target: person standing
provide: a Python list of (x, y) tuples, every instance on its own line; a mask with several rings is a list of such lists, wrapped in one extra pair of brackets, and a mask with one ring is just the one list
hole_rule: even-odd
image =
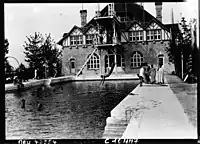
[(164, 65), (162, 65), (160, 69), (160, 83), (163, 84), (164, 84)]
[(144, 81), (145, 74), (144, 65), (142, 64), (140, 69), (140, 73), (136, 75), (139, 77), (140, 82), (140, 86), (142, 86), (142, 84)]
[(39, 70), (35, 69), (34, 74), (34, 79), (37, 79), (38, 75), (37, 77), (38, 71)]
[(157, 73), (157, 83), (160, 84), (164, 84), (164, 65), (161, 66), (160, 65)]
[(150, 80), (151, 84), (155, 83), (156, 79), (155, 81), (156, 74), (156, 70), (153, 66), (153, 64), (151, 64), (150, 75)]
[(144, 67), (143, 65), (144, 71), (144, 81), (145, 83), (149, 83), (150, 79), (149, 78), (149, 72), (150, 68), (147, 63), (144, 63)]

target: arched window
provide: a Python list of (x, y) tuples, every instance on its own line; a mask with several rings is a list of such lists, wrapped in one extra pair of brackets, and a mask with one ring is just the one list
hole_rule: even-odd
[[(87, 68), (90, 69), (99, 69), (100, 65), (99, 55), (98, 57), (98, 55), (94, 53), (91, 57), (87, 64)], [(90, 56), (89, 54), (88, 57)]]
[(140, 52), (136, 51), (137, 52), (134, 52), (132, 57), (131, 58), (131, 66), (132, 68), (136, 68), (140, 67), (144, 60), (143, 56)]
[(75, 59), (74, 58), (70, 58), (70, 60), (71, 68), (74, 69), (75, 67)]

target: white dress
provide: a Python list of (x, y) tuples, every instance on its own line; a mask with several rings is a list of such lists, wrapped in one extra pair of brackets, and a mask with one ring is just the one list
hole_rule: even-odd
[(157, 82), (160, 83), (164, 83), (164, 66), (163, 66), (160, 68), (159, 69), (157, 72), (157, 77), (156, 75), (157, 79)]

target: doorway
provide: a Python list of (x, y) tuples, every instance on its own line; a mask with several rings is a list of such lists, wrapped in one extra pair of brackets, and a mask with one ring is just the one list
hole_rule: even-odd
[(163, 54), (159, 54), (158, 57), (158, 66), (161, 67), (164, 63), (164, 55)]
[(75, 74), (75, 59), (74, 58), (70, 58), (70, 68), (71, 74)]

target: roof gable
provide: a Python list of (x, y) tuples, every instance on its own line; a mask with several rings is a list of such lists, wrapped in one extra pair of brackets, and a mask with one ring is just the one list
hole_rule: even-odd
[(153, 19), (146, 25), (144, 29), (165, 29), (166, 31), (166, 28), (161, 22), (154, 18), (155, 19)]
[(143, 30), (143, 27), (136, 21), (135, 21), (131, 24), (130, 25), (128, 28), (129, 31), (132, 31)]
[(90, 26), (86, 31), (85, 33), (88, 34), (96, 34), (97, 32), (97, 30), (92, 26)]
[(82, 28), (80, 28), (76, 26), (75, 26), (70, 30), (69, 35), (82, 35), (83, 33), (81, 29)]
[(153, 22), (151, 23), (149, 23), (151, 24), (147, 26), (146, 29), (149, 29), (147, 30), (152, 29), (161, 29), (161, 28), (157, 23)]

